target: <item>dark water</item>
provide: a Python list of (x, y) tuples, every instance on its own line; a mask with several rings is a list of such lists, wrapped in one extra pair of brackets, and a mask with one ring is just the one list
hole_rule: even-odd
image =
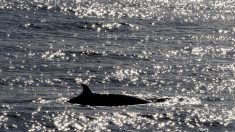
[[(164, 0), (56, 0), (0, 0), (0, 127), (1, 131), (235, 131), (235, 105), (234, 101), (235, 85), (235, 4), (232, 0), (215, 0), (211, 1), (203, 0), (176, 0), (172, 1)], [(95, 107), (72, 105), (65, 101), (81, 93), (80, 83), (88, 84), (95, 93), (110, 93), (131, 95), (153, 101), (153, 103), (133, 106), (111, 107)], [(155, 99), (164, 97), (171, 98), (163, 103), (154, 103)]]

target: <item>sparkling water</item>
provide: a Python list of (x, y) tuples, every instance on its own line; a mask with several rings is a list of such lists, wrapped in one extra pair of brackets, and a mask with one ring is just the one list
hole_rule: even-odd
[[(0, 0), (0, 131), (171, 131), (235, 131), (235, 76), (235, 2), (231, 0), (112, 0)], [(113, 107), (95, 107), (69, 104), (67, 101), (81, 93), (81, 83), (88, 84), (94, 93), (109, 93), (130, 95), (148, 100), (154, 103), (140, 105)], [(153, 102), (159, 98), (171, 98), (165, 102), (161, 103)]]

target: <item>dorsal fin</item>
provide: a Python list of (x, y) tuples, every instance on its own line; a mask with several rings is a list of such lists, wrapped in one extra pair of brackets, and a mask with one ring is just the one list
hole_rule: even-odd
[(87, 85), (83, 84), (80, 85), (83, 87), (83, 91), (82, 94), (87, 94), (85, 95), (89, 94), (92, 94), (92, 92)]

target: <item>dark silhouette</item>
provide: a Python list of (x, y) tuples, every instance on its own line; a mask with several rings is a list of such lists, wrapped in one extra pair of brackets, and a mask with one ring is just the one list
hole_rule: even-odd
[(117, 106), (128, 105), (143, 104), (150, 103), (149, 101), (134, 97), (125, 95), (113, 94), (100, 94), (92, 93), (92, 92), (89, 88), (89, 87), (84, 84), (81, 84), (81, 85), (83, 88), (83, 93), (78, 96), (69, 100), (68, 102), (70, 103), (74, 103), (83, 105), (98, 106)]

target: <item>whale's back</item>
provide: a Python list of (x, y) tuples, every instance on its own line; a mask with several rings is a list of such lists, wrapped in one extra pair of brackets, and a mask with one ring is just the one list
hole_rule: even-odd
[(83, 92), (78, 96), (69, 100), (68, 102), (73, 103), (84, 105), (97, 106), (116, 106), (129, 105), (142, 104), (149, 103), (151, 102), (142, 99), (130, 96), (125, 95), (113, 94), (100, 94), (92, 93), (88, 86), (82, 84), (83, 90)]
[(148, 103), (150, 102), (139, 98), (134, 97), (125, 95), (111, 94), (94, 94), (90, 97), (87, 97), (86, 101), (84, 101), (84, 104), (94, 106), (118, 106), (127, 105), (144, 104)]

